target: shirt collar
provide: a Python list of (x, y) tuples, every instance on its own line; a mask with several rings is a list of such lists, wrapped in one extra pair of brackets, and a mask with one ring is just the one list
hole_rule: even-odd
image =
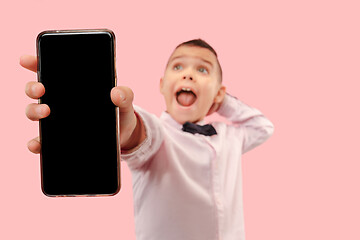
[[(161, 119), (173, 127), (177, 129), (181, 130), (183, 126), (174, 119), (171, 116), (168, 112), (164, 111), (161, 115), (160, 118)], [(203, 120), (196, 122), (196, 124), (203, 125), (205, 124), (205, 121)]]

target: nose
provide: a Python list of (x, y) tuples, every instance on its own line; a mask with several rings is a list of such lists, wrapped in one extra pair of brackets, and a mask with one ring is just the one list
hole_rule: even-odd
[(183, 78), (184, 80), (189, 79), (189, 80), (193, 80), (193, 77), (190, 75), (184, 75)]

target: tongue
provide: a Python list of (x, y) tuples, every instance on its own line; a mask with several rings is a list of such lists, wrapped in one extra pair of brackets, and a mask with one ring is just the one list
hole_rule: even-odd
[(193, 104), (195, 102), (196, 98), (194, 94), (190, 92), (182, 92), (178, 95), (177, 100), (180, 105), (187, 106), (189, 106)]

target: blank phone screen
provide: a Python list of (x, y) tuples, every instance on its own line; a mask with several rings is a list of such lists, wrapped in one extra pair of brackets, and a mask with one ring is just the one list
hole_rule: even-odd
[(120, 175), (118, 154), (116, 106), (112, 103), (110, 96), (111, 89), (116, 85), (114, 50), (114, 37), (112, 33), (105, 31), (97, 31), (95, 32), (47, 32), (39, 34), (37, 42), (38, 66), (38, 80), (45, 86), (45, 93), (40, 99), (40, 103), (47, 104), (50, 108), (50, 116), (40, 120), (41, 158), (42, 189), (45, 194), (50, 196), (95, 195), (112, 195), (118, 192), (120, 187)]

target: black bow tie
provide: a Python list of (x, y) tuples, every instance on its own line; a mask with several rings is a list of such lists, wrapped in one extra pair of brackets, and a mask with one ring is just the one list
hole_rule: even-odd
[(191, 134), (197, 133), (202, 134), (206, 136), (210, 136), (216, 134), (218, 134), (217, 133), (214, 127), (210, 124), (203, 125), (203, 126), (189, 122), (185, 122), (183, 125), (183, 126), (182, 130), (186, 132), (193, 133)]

